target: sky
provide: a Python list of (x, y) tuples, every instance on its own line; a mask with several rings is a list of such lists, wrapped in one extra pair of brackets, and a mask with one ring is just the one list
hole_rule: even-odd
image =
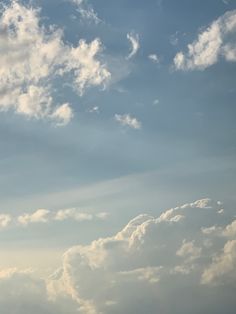
[(0, 4), (0, 281), (0, 306), (4, 314), (82, 314), (160, 313), (169, 314), (234, 313), (236, 305), (234, 293), (236, 286), (236, 161), (235, 87), (236, 71), (236, 0), (147, 0), (98, 0), (2, 0)]

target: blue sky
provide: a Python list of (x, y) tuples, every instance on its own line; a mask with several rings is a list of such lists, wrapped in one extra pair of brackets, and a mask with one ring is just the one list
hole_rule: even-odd
[[(0, 223), (1, 267), (36, 267), (41, 274), (60, 266), (62, 253), (73, 245), (88, 245), (91, 241), (116, 234), (130, 220), (142, 213), (157, 217), (165, 210), (187, 203), (190, 208), (203, 208), (195, 200), (208, 199), (221, 201), (227, 213), (224, 219), (212, 221), (212, 225), (223, 224), (226, 230), (235, 215), (236, 155), (235, 97), (236, 55), (236, 0), (178, 0), (123, 0), (115, 1), (99, 0), (41, 0), (33, 1), (2, 1), (0, 24), (0, 144), (0, 196), (1, 202)], [(81, 307), (81, 313), (106, 313), (104, 306), (95, 299), (92, 306), (77, 296), (77, 300)], [(200, 252), (189, 241), (187, 247), (190, 252)], [(182, 239), (187, 241), (191, 232)], [(120, 308), (114, 313), (122, 313)]]

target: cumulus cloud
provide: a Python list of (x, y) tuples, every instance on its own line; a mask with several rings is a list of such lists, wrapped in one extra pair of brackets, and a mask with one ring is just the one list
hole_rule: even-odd
[(80, 40), (78, 47), (74, 48), (72, 47), (70, 51), (69, 58), (67, 61), (66, 71), (73, 71), (75, 78), (74, 83), (78, 90), (80, 94), (83, 94), (84, 89), (90, 86), (95, 86), (104, 85), (108, 81), (110, 77), (110, 73), (105, 66), (100, 63), (95, 57), (100, 52), (102, 48), (101, 43), (99, 39), (96, 39), (89, 44), (84, 40)]
[(236, 237), (236, 220), (234, 220), (231, 224), (227, 225), (222, 231), (222, 234), (227, 237), (232, 238)]
[(0, 214), (0, 229), (5, 228), (9, 225), (12, 219), (10, 215), (6, 214)]
[(30, 224), (51, 223), (56, 221), (60, 221), (73, 220), (79, 222), (97, 220), (104, 220), (108, 218), (109, 214), (106, 212), (102, 212), (91, 214), (93, 213), (83, 212), (76, 208), (70, 208), (66, 209), (61, 209), (57, 211), (52, 211), (45, 209), (39, 209), (32, 213), (25, 213), (15, 218), (8, 215), (0, 215), (0, 227), (4, 227), (8, 226), (12, 221), (13, 225), (15, 220), (17, 221), (18, 225), (26, 226)]
[(63, 42), (63, 31), (52, 26), (47, 27), (42, 25), (40, 17), (40, 10), (22, 4), (16, 1), (10, 1), (9, 6), (5, 6), (1, 13), (0, 22), (0, 42), (1, 46), (0, 55), (0, 110), (4, 111), (8, 110), (12, 110), (16, 113), (35, 118), (47, 118), (51, 120), (55, 120), (58, 125), (64, 125), (68, 123), (73, 116), (71, 107), (68, 103), (60, 104), (55, 104), (52, 85), (57, 77), (68, 79), (72, 77), (74, 89), (81, 95), (84, 93), (85, 89), (94, 86), (104, 85), (111, 76), (105, 65), (100, 62), (97, 58), (102, 49), (102, 44), (98, 38), (89, 43), (84, 40), (80, 40), (77, 46), (72, 47)]
[(216, 20), (212, 22), (212, 24), (199, 34), (197, 39), (192, 43), (188, 45), (188, 50), (186, 53), (182, 52), (177, 53), (174, 59), (174, 64), (177, 70), (203, 70), (209, 67), (218, 62), (220, 58), (224, 59), (227, 61), (236, 62), (236, 39), (235, 35), (236, 29), (236, 10), (227, 12)]
[(235, 283), (236, 281), (236, 271), (235, 273), (236, 265), (236, 240), (228, 240), (224, 246), (223, 251), (222, 253), (215, 256), (213, 258), (212, 264), (207, 268), (205, 270), (202, 276), (202, 282), (208, 284), (206, 283), (221, 284), (219, 285), (224, 284), (228, 282), (231, 283)]
[(195, 246), (194, 241), (189, 241), (183, 240), (182, 246), (180, 247), (176, 253), (176, 255), (182, 257), (186, 258), (187, 259), (185, 260), (190, 262), (200, 257), (202, 249), (200, 248)]
[[(235, 219), (230, 211), (219, 212), (223, 205), (207, 198), (166, 210), (156, 218), (146, 214), (142, 214), (134, 218), (122, 229), (113, 236), (98, 239), (89, 244), (75, 246), (66, 251), (63, 256), (62, 265), (51, 277), (45, 280), (36, 278), (31, 271), (3, 270), (0, 274), (0, 307), (7, 313), (26, 314), (31, 313), (33, 308), (35, 313), (55, 313), (116, 314), (120, 313), (141, 314), (146, 313), (155, 314), (160, 312), (168, 314), (176, 313), (187, 314), (191, 313), (196, 314), (202, 313), (217, 314), (234, 314), (236, 305), (234, 292), (236, 287), (236, 244)], [(67, 219), (74, 211), (60, 212), (61, 219)]]
[(136, 119), (138, 118), (133, 117), (129, 114), (125, 114), (121, 115), (119, 114), (115, 114), (115, 120), (119, 122), (121, 125), (130, 127), (131, 128), (136, 129), (140, 129), (142, 125), (141, 126), (141, 122)]
[(38, 209), (38, 210), (31, 214), (26, 213), (18, 217), (18, 222), (21, 224), (26, 226), (27, 225), (31, 223), (45, 223), (49, 221), (49, 215), (50, 211), (45, 209)]
[(167, 210), (156, 218), (143, 214), (133, 219), (119, 232), (114, 236), (93, 241), (90, 245), (73, 247), (64, 254), (63, 265), (60, 276), (54, 283), (54, 287), (61, 282), (66, 290), (79, 305), (81, 313), (141, 313), (147, 312), (155, 314), (160, 311), (169, 314), (174, 313), (196, 313), (203, 312), (220, 314), (221, 312), (233, 314), (236, 303), (229, 292), (236, 283), (235, 273), (236, 251), (236, 241), (223, 236), (204, 234), (201, 228), (210, 228), (213, 222), (220, 225), (222, 229), (229, 229), (226, 217), (222, 218), (222, 214), (218, 213), (220, 205), (208, 198)]
[(73, 116), (73, 112), (69, 104), (67, 103), (64, 104), (60, 106), (56, 109), (55, 110), (52, 115), (52, 118), (56, 120), (54, 121), (57, 121), (57, 125), (62, 126), (68, 124), (70, 120), (71, 120)]
[(139, 39), (139, 35), (135, 33), (128, 33), (127, 35), (127, 39), (128, 39), (131, 45), (131, 49), (129, 54), (127, 58), (128, 59), (130, 59), (136, 55), (140, 47)]

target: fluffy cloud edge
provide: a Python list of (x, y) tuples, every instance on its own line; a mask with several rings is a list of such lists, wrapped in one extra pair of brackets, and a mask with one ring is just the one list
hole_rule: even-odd
[[(218, 314), (224, 307), (230, 314), (230, 307), (235, 305), (234, 299), (227, 298), (229, 291), (236, 283), (235, 267), (236, 263), (236, 228), (235, 217), (222, 210), (222, 204), (208, 199), (203, 199), (166, 210), (156, 218), (145, 214), (140, 215), (131, 220), (126, 226), (113, 236), (97, 239), (87, 245), (74, 246), (64, 253), (62, 267), (46, 280), (36, 279), (30, 270), (22, 271), (14, 269), (0, 271), (0, 307), (12, 310), (11, 306), (20, 304), (25, 311), (33, 299), (36, 312), (42, 310), (40, 305), (42, 301), (49, 314), (57, 312), (61, 314), (78, 312), (87, 314), (130, 313), (143, 313), (148, 307), (149, 313), (153, 314), (162, 308), (168, 314), (173, 313), (174, 309), (184, 314), (189, 313), (190, 307), (193, 314), (199, 313), (199, 305), (202, 312), (207, 309), (210, 314)], [(59, 213), (60, 219), (66, 219), (75, 213), (70, 209)], [(5, 297), (9, 291), (13, 291), (10, 297), (10, 305), (5, 301), (9, 299)], [(187, 300), (191, 294), (191, 303)], [(48, 214), (41, 210), (41, 214)]]
[(175, 69), (180, 70), (186, 71), (191, 70), (204, 70), (209, 67), (217, 63), (219, 60), (221, 58), (229, 62), (236, 62), (236, 43), (234, 38), (230, 39), (230, 35), (234, 34), (236, 30), (236, 10), (227, 12), (214, 21), (206, 28), (199, 34), (197, 39), (187, 46), (188, 50), (185, 54), (183, 51), (177, 53), (174, 59), (174, 63)]
[(111, 75), (106, 66), (98, 59), (103, 47), (100, 39), (96, 38), (88, 44), (83, 38), (79, 41), (78, 45), (73, 47), (63, 42), (63, 31), (56, 27), (41, 25), (40, 9), (13, 0), (1, 11), (0, 24), (0, 39), (1, 45), (5, 48), (0, 51), (0, 82), (1, 86), (0, 91), (1, 98), (0, 103), (0, 111), (6, 111), (11, 110), (16, 113), (23, 115), (29, 118), (42, 119), (48, 119), (55, 122), (57, 126), (63, 126), (69, 123), (73, 116), (73, 111), (70, 104), (66, 103), (59, 105), (55, 104), (52, 87), (56, 78), (60, 77), (65, 80), (72, 76), (72, 84), (79, 95), (82, 95), (89, 88), (95, 86), (105, 86), (110, 79)]

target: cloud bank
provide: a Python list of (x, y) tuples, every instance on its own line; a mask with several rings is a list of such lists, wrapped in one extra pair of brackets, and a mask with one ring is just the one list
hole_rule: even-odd
[[(7, 312), (13, 312), (17, 314), (30, 314), (33, 307), (35, 313), (64, 313), (107, 314), (130, 313), (142, 314), (147, 312), (153, 314), (161, 312), (167, 314), (177, 313), (186, 314), (192, 313), (227, 314), (234, 314), (236, 305), (235, 297), (236, 279), (236, 221), (233, 213), (222, 209), (222, 204), (208, 199), (204, 199), (166, 210), (157, 218), (144, 214), (140, 215), (132, 220), (121, 230), (113, 236), (98, 239), (87, 245), (81, 245), (70, 248), (63, 256), (62, 267), (46, 280), (35, 278), (32, 271), (5, 270), (0, 273), (0, 307)], [(59, 213), (63, 220), (71, 212)]]
[(155, 314), (160, 311), (166, 313), (217, 313), (233, 313), (236, 304), (232, 295), (232, 290), (236, 285), (236, 224), (233, 217), (228, 217), (222, 210), (221, 203), (205, 199), (167, 210), (157, 218), (143, 214), (133, 219), (119, 232), (115, 236), (94, 241), (90, 245), (74, 247), (67, 251), (64, 256), (61, 280), (74, 299), (80, 304), (82, 313), (142, 313), (146, 312)]
[(182, 52), (177, 53), (174, 59), (174, 65), (177, 70), (203, 70), (209, 67), (218, 62), (221, 58), (227, 61), (234, 62), (236, 61), (236, 35), (235, 37), (236, 29), (236, 10), (227, 12), (216, 20), (212, 22), (212, 24), (199, 34), (197, 39), (192, 43), (188, 45), (188, 50), (186, 53)]

